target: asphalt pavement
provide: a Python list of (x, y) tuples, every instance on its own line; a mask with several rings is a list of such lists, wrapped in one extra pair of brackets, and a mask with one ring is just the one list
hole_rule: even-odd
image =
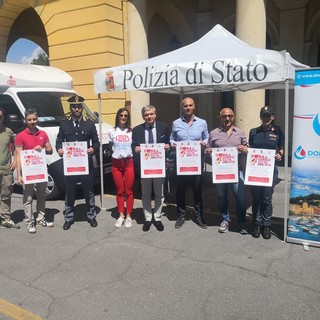
[[(47, 217), (55, 222), (55, 228), (38, 228), (35, 235), (28, 234), (23, 220), (22, 195), (18, 192), (13, 195), (13, 219), (22, 226), (19, 230), (0, 230), (0, 319), (13, 319), (8, 310), (1, 307), (1, 301), (9, 302), (20, 311), (20, 319), (33, 319), (30, 314), (49, 320), (100, 320), (108, 319), (143, 320), (164, 319), (168, 320), (243, 319), (291, 319), (319, 320), (320, 310), (320, 279), (319, 275), (320, 259), (320, 249), (312, 246), (309, 251), (304, 251), (303, 246), (282, 241), (284, 209), (284, 180), (277, 185), (274, 197), (273, 237), (269, 240), (255, 239), (250, 235), (240, 235), (236, 230), (236, 223), (234, 215), (229, 232), (221, 235), (218, 231), (219, 220), (215, 190), (210, 181), (210, 174), (206, 174), (203, 191), (205, 211), (204, 217), (209, 226), (205, 231), (195, 224), (191, 206), (187, 221), (181, 229), (175, 229), (176, 211), (174, 203), (174, 186), (168, 194), (163, 219), (165, 230), (159, 233), (153, 225), (149, 232), (142, 232), (143, 214), (140, 200), (135, 198), (133, 227), (129, 229), (114, 227), (117, 214), (114, 190), (109, 183), (101, 202), (100, 196), (96, 197), (98, 228), (93, 228), (86, 222), (84, 201), (80, 195), (76, 203), (76, 221), (69, 231), (62, 230), (64, 200), (47, 201)], [(248, 221), (251, 221), (250, 196), (248, 192)], [(188, 194), (188, 201), (192, 206), (192, 196)], [(23, 311), (29, 312), (29, 316), (23, 315)], [(231, 208), (234, 200), (230, 196)]]

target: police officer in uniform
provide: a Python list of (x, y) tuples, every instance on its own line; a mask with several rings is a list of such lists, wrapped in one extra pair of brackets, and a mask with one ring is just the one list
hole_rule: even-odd
[(74, 222), (74, 208), (76, 184), (80, 179), (82, 186), (87, 208), (87, 218), (92, 228), (97, 226), (95, 204), (95, 198), (93, 184), (93, 167), (92, 156), (100, 151), (99, 150), (100, 144), (96, 128), (94, 122), (82, 115), (84, 98), (80, 96), (73, 96), (68, 99), (70, 106), (70, 115), (68, 116), (61, 122), (56, 142), (56, 149), (59, 155), (62, 157), (64, 152), (62, 148), (62, 142), (87, 141), (88, 147), (87, 151), (89, 158), (89, 175), (69, 176), (65, 176), (66, 193), (65, 206), (65, 222), (63, 226), (63, 230), (68, 230)]
[[(271, 149), (276, 150), (275, 161), (281, 161), (284, 153), (284, 135), (279, 126), (273, 124), (275, 117), (273, 108), (267, 106), (263, 106), (260, 111), (261, 126), (251, 129), (249, 135), (249, 143), (250, 147), (264, 149)], [(270, 239), (271, 235), (270, 231), (272, 212), (272, 197), (274, 189), (278, 179), (278, 170), (277, 165), (275, 165), (273, 181), (273, 185), (271, 187), (259, 186), (251, 186), (251, 190), (253, 198), (252, 210), (253, 214), (254, 229), (251, 235), (255, 238), (259, 238), (261, 232), (264, 239)]]

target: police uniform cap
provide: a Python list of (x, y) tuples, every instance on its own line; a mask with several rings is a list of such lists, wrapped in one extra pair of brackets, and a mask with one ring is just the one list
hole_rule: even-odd
[(70, 103), (70, 107), (81, 106), (82, 106), (82, 103), (85, 99), (84, 98), (80, 96), (74, 95), (75, 96), (71, 96), (67, 101)]
[(261, 108), (260, 112), (260, 116), (264, 115), (262, 114), (267, 114), (274, 115), (274, 111), (272, 107), (269, 106), (265, 106)]

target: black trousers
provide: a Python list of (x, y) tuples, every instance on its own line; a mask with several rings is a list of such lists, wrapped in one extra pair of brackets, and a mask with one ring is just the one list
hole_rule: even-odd
[(279, 168), (275, 167), (272, 187), (258, 186), (251, 186), (251, 191), (253, 198), (252, 208), (253, 216), (253, 224), (260, 226), (271, 226), (271, 222), (272, 214), (273, 210), (272, 199), (274, 188), (278, 181), (278, 169)]
[(79, 180), (81, 182), (86, 204), (87, 208), (87, 219), (93, 219), (96, 217), (95, 202), (94, 188), (93, 179), (93, 172), (91, 172), (87, 175), (71, 176), (65, 176), (66, 195), (65, 200), (65, 220), (70, 221), (74, 220), (74, 209), (75, 197), (76, 185)]
[(202, 175), (176, 175), (176, 194), (177, 210), (178, 216), (185, 216), (186, 212), (185, 206), (186, 200), (186, 187), (190, 184), (193, 191), (194, 209), (196, 217), (202, 217), (203, 212), (202, 193)]

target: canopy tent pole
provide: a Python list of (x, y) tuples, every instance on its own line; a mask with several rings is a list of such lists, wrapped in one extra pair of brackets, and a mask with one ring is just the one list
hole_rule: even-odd
[(102, 94), (98, 93), (98, 105), (99, 123), (99, 127), (100, 149), (99, 155), (100, 169), (100, 181), (101, 185), (100, 198), (101, 210), (105, 209), (104, 206), (104, 200), (103, 202), (104, 194), (104, 174), (103, 159), (103, 155), (102, 132), (102, 121), (101, 117), (102, 113), (101, 108), (101, 95)]
[(183, 99), (183, 95), (184, 95), (183, 91), (183, 87), (181, 87), (180, 92), (180, 96), (179, 109), (179, 113), (178, 117), (179, 119), (182, 115), (182, 111), (181, 102)]
[(287, 235), (287, 231), (288, 209), (288, 205), (289, 201), (288, 192), (288, 148), (289, 142), (288, 144), (289, 130), (289, 79), (286, 79), (285, 84), (285, 141), (284, 156), (285, 172), (285, 190), (284, 195), (285, 199), (284, 204), (284, 241), (286, 241)]

